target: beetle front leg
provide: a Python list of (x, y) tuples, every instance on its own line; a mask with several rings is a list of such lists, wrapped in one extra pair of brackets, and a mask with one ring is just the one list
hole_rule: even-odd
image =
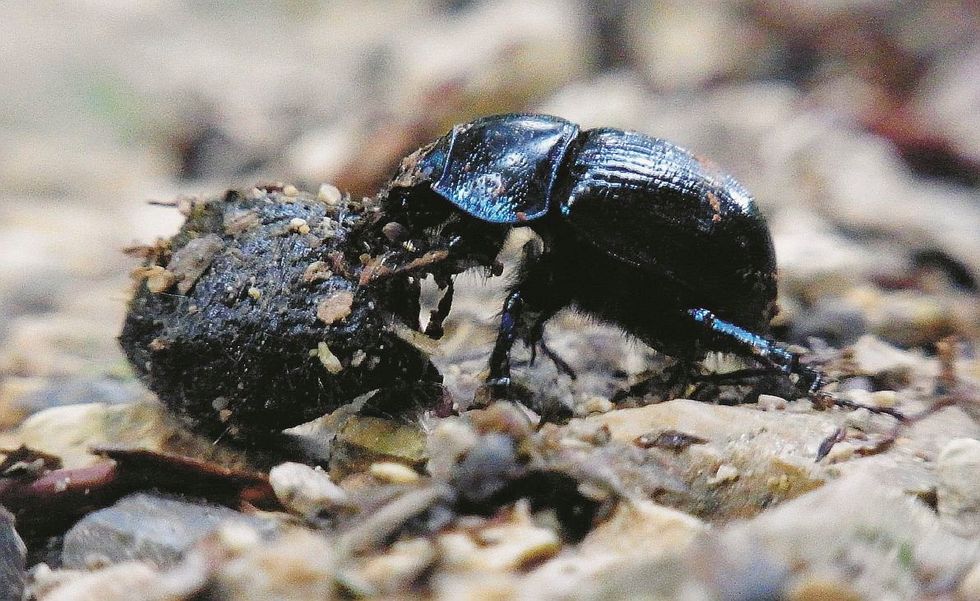
[[(564, 280), (557, 276), (553, 256), (540, 247), (533, 239), (524, 245), (522, 258), (518, 271), (518, 278), (508, 295), (503, 305), (497, 339), (491, 355), (488, 385), (510, 385), (510, 353), (515, 342), (519, 339), (530, 345), (533, 354), (537, 345), (541, 342), (544, 323), (569, 301), (566, 286), (561, 285)], [(556, 364), (562, 369), (568, 365), (559, 358)], [(553, 358), (550, 349), (542, 348), (546, 355)]]
[(454, 282), (450, 279), (446, 285), (445, 290), (436, 308), (430, 312), (430, 318), (424, 332), (426, 336), (438, 340), (444, 335), (443, 323), (451, 310), (454, 294)]
[(518, 337), (518, 325), (523, 317), (524, 309), (524, 303), (520, 290), (515, 290), (510, 293), (505, 301), (501, 314), (501, 320), (496, 341), (490, 359), (490, 371), (487, 383), (493, 385), (509, 385), (511, 381), (510, 362), (510, 353), (514, 343)]

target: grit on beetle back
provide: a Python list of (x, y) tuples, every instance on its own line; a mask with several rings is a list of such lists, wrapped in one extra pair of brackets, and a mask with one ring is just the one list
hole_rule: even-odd
[(689, 152), (663, 140), (614, 129), (599, 129), (585, 132), (584, 141), (569, 166), (570, 174), (561, 213), (580, 243), (591, 245), (615, 260), (632, 266), (639, 276), (648, 276), (654, 287), (646, 292), (680, 311), (703, 306), (723, 318), (763, 334), (769, 331), (768, 323), (775, 311), (776, 265), (772, 242), (768, 229), (751, 196), (732, 177), (706, 165)]

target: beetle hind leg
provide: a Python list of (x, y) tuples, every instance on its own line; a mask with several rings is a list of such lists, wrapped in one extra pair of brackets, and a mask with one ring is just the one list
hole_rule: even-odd
[(560, 355), (547, 345), (543, 337), (539, 337), (532, 347), (532, 363), (534, 359), (534, 348), (540, 348), (543, 354), (555, 365), (558, 370), (566, 375), (573, 380), (577, 379), (577, 375), (575, 371), (567, 361), (563, 359)]
[(824, 374), (802, 363), (799, 354), (789, 351), (773, 341), (738, 326), (732, 323), (718, 318), (707, 309), (690, 309), (687, 314), (696, 322), (703, 327), (707, 334), (724, 343), (736, 352), (753, 358), (770, 369), (797, 376), (797, 387), (805, 392), (809, 396), (813, 397), (826, 382)]

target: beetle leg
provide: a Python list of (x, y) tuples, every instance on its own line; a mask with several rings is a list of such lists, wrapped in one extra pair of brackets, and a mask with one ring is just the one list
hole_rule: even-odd
[[(534, 347), (540, 343), (544, 323), (562, 307), (568, 304), (567, 295), (563, 293), (564, 287), (556, 284), (556, 276), (551, 254), (543, 251), (537, 241), (532, 240), (524, 245), (522, 261), (519, 267), (517, 283), (511, 290), (503, 305), (497, 339), (490, 360), (490, 372), (488, 383), (495, 385), (510, 385), (510, 353), (515, 341), (520, 339), (530, 346), (534, 353)], [(559, 358), (556, 362), (560, 369), (568, 364)], [(551, 359), (554, 353), (542, 346), (542, 350)]]
[(523, 316), (524, 303), (520, 290), (513, 290), (504, 302), (498, 334), (490, 359), (490, 371), (488, 383), (494, 385), (510, 385), (510, 352), (519, 332), (518, 325)]
[(799, 377), (798, 386), (812, 396), (826, 383), (824, 374), (800, 363), (800, 354), (791, 352), (772, 341), (719, 318), (706, 309), (691, 309), (686, 313), (711, 333), (725, 339), (739, 349), (755, 358), (764, 364), (787, 374), (794, 374)]
[(545, 343), (545, 342), (542, 336), (534, 346), (540, 348), (545, 356), (546, 356), (553, 362), (560, 372), (563, 372), (573, 380), (577, 379), (577, 375), (573, 368), (559, 355)]
[(435, 339), (440, 339), (444, 333), (443, 324), (451, 309), (453, 300), (454, 290), (453, 280), (449, 280), (445, 291), (436, 308), (431, 311), (429, 320), (424, 332), (426, 336)]

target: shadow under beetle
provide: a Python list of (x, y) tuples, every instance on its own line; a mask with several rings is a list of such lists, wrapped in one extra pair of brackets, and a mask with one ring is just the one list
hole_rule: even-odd
[[(383, 225), (390, 230), (395, 223), (403, 236), (443, 240), (450, 250), (441, 272), (433, 272), (442, 287), (450, 286), (452, 274), (477, 264), (492, 269), (505, 237), (512, 227), (528, 226), (538, 234), (544, 245), (526, 245), (520, 268), (503, 305), (498, 335), (490, 360), (489, 385), (510, 384), (510, 351), (517, 338), (557, 359), (541, 342), (544, 322), (567, 305), (617, 326), (659, 351), (688, 364), (710, 351), (729, 352), (752, 358), (767, 368), (798, 376), (797, 385), (811, 394), (824, 384), (820, 373), (802, 364), (798, 355), (769, 340), (769, 322), (776, 312), (776, 263), (770, 232), (751, 195), (734, 178), (703, 159), (667, 141), (634, 132), (607, 128), (584, 130), (561, 118), (534, 114), (512, 114), (486, 117), (454, 127), (450, 132), (406, 158), (382, 195)], [(433, 321), (440, 322), (452, 301), (450, 287)]]

